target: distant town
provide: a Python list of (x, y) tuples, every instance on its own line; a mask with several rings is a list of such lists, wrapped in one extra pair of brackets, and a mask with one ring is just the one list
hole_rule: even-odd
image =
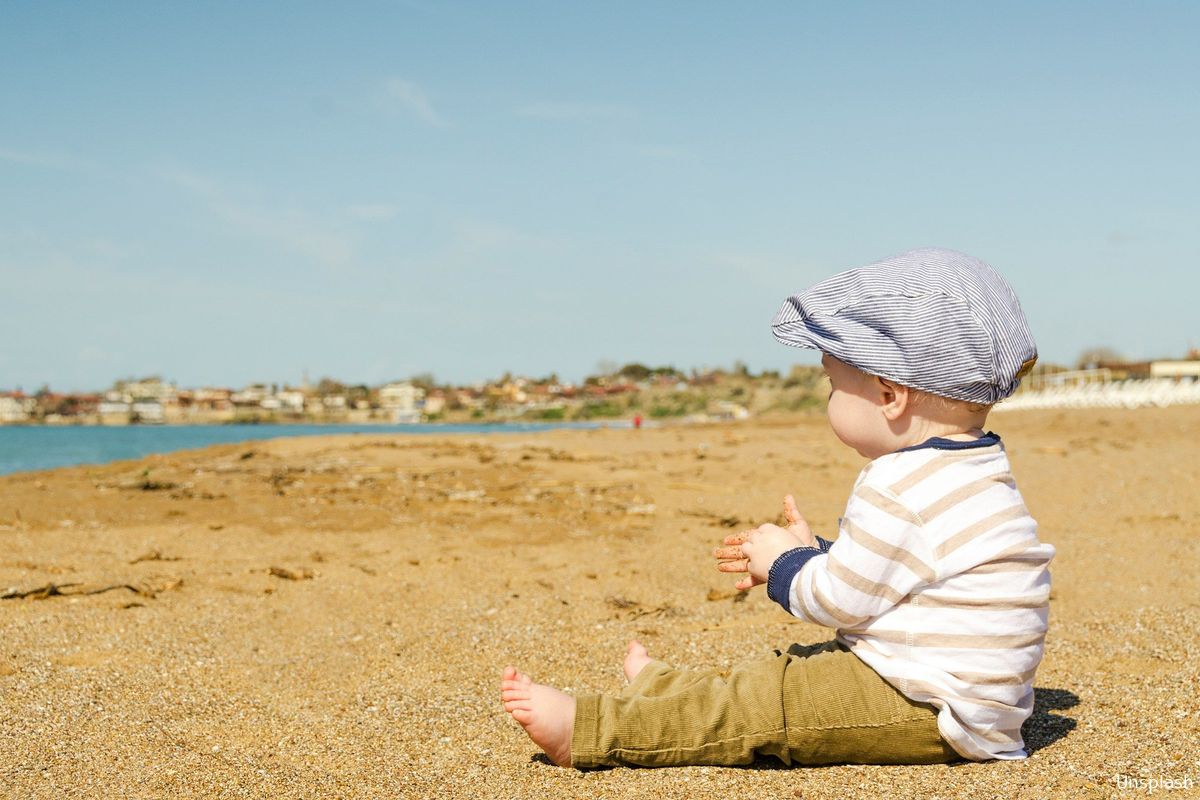
[(785, 377), (770, 371), (754, 375), (740, 363), (729, 369), (682, 371), (633, 363), (585, 379), (579, 384), (560, 380), (554, 375), (540, 378), (509, 376), (465, 386), (442, 385), (426, 374), (375, 386), (345, 383), (328, 378), (293, 386), (258, 382), (241, 388), (213, 387), (184, 388), (159, 376), (117, 380), (107, 391), (91, 393), (58, 393), (46, 386), (32, 393), (16, 390), (0, 392), (0, 424), (96, 425), (288, 423), (371, 423), (561, 421), (642, 417), (742, 418), (775, 407), (791, 410), (818, 403), (815, 389), (822, 379), (820, 368), (798, 367)]
[[(255, 383), (240, 388), (216, 387), (183, 388), (159, 376), (116, 380), (106, 392), (59, 393), (46, 386), (28, 394), (20, 389), (0, 391), (0, 424), (105, 425), (302, 423), (378, 423), (550, 421), (697, 419), (742, 419), (755, 415), (822, 407), (828, 390), (820, 367), (795, 366), (785, 375), (769, 370), (754, 374), (740, 362), (727, 369), (681, 370), (630, 363), (621, 367), (606, 366), (576, 385), (552, 375), (539, 378), (504, 375), (496, 379), (463, 386), (440, 384), (430, 375), (419, 375), (378, 385), (348, 384), (330, 378), (290, 385)], [(1130, 362), (1103, 348), (1086, 352), (1073, 368), (1040, 364), (1011, 403), (1014, 407), (1066, 403), (1143, 404), (1191, 402), (1200, 397), (1200, 350), (1191, 348), (1184, 359)]]

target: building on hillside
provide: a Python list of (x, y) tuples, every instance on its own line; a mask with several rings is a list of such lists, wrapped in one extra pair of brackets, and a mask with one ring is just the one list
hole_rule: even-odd
[(1200, 378), (1200, 360), (1163, 360), (1151, 362), (1149, 366), (1149, 373), (1151, 377), (1160, 378)]
[(130, 405), (129, 414), (129, 421), (144, 424), (161, 424), (165, 422), (164, 404), (160, 401), (155, 399), (145, 399), (136, 401)]
[(480, 390), (472, 388), (462, 388), (453, 390), (451, 396), (452, 400), (450, 403), (451, 407), (463, 408), (472, 410), (482, 408), (484, 404), (481, 397)]
[(446, 393), (442, 390), (435, 389), (428, 393), (424, 400), (423, 411), (426, 416), (431, 416), (440, 414), (446, 409), (447, 401)]
[(232, 393), (230, 397), (231, 402), (236, 406), (243, 407), (261, 407), (263, 400), (270, 396), (270, 392), (268, 388), (265, 384), (252, 384), (239, 391)]
[(316, 399), (314, 405), (325, 413), (330, 414), (344, 414), (347, 410), (348, 406), (347, 399), (344, 395), (336, 394), (324, 395)]
[(132, 403), (125, 400), (122, 392), (113, 390), (105, 393), (97, 407), (97, 413), (101, 424), (112, 425), (124, 425), (130, 422), (131, 409)]
[(163, 381), (158, 375), (145, 378), (117, 381), (111, 391), (119, 393), (124, 401), (130, 403), (139, 400), (153, 400), (162, 403), (174, 402), (177, 394), (177, 387), (173, 384)]
[(380, 406), (393, 421), (400, 423), (419, 422), (422, 415), (422, 409), (425, 391), (421, 388), (409, 382), (400, 382), (390, 383), (380, 388), (378, 392)]
[(306, 397), (303, 391), (292, 389), (286, 389), (276, 393), (275, 397), (279, 402), (282, 409), (294, 414), (301, 414), (305, 411)]
[(724, 420), (743, 420), (747, 419), (751, 416), (749, 410), (743, 405), (727, 400), (723, 400), (716, 403), (716, 418)]
[(234, 391), (228, 388), (221, 388), (205, 387), (193, 390), (191, 400), (192, 404), (198, 411), (214, 412), (231, 410), (234, 404), (232, 398)]
[(74, 417), (81, 417), (94, 416), (97, 412), (98, 405), (101, 399), (100, 395), (92, 393), (69, 395), (69, 402), (68, 406), (65, 410), (68, 415)]
[(18, 423), (28, 421), (36, 407), (36, 401), (20, 392), (0, 393), (0, 423)]

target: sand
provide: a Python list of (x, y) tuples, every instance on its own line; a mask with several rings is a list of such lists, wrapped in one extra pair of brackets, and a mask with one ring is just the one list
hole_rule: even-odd
[(1036, 683), (1037, 711), (1024, 730), (1032, 755), (1025, 761), (912, 767), (714, 768), (571, 770), (549, 765), (499, 706), (498, 674), (511, 661), (543, 681), (575, 691), (616, 691), (626, 640), (640, 638), (654, 656), (682, 666), (725, 666), (794, 642), (826, 641), (833, 632), (787, 617), (757, 589), (743, 597), (715, 567), (709, 551), (726, 533), (780, 517), (782, 495), (792, 492), (817, 533), (831, 534), (862, 460), (835, 440), (820, 415), (690, 427), (436, 438), (372, 435), (269, 441), (0, 478), (0, 593), (30, 595), (0, 600), (0, 797), (773, 797), (1129, 797), (1119, 778), (1200, 781), (1198, 522), (1200, 407), (1155, 410), (1019, 412), (993, 416), (1043, 540), (1056, 545), (1050, 631)]

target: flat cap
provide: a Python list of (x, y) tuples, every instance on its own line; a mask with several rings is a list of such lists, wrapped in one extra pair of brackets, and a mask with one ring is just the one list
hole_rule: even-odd
[(821, 350), (868, 373), (949, 398), (990, 405), (1012, 394), (1037, 359), (1037, 350), (1019, 301), (1006, 281), (985, 262), (960, 252), (939, 248), (913, 250), (833, 276), (786, 300), (771, 326), (776, 340), (791, 346)]

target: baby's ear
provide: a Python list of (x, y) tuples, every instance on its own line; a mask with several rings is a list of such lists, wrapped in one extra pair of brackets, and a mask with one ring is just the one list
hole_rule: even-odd
[(887, 403), (888, 398), (893, 398), (898, 394), (900, 389), (907, 389), (896, 382), (879, 376), (871, 376), (874, 381), (874, 386)]
[(912, 399), (911, 394), (913, 390), (902, 384), (878, 376), (874, 376), (880, 395), (882, 412), (889, 421), (894, 421), (902, 416), (908, 408)]

